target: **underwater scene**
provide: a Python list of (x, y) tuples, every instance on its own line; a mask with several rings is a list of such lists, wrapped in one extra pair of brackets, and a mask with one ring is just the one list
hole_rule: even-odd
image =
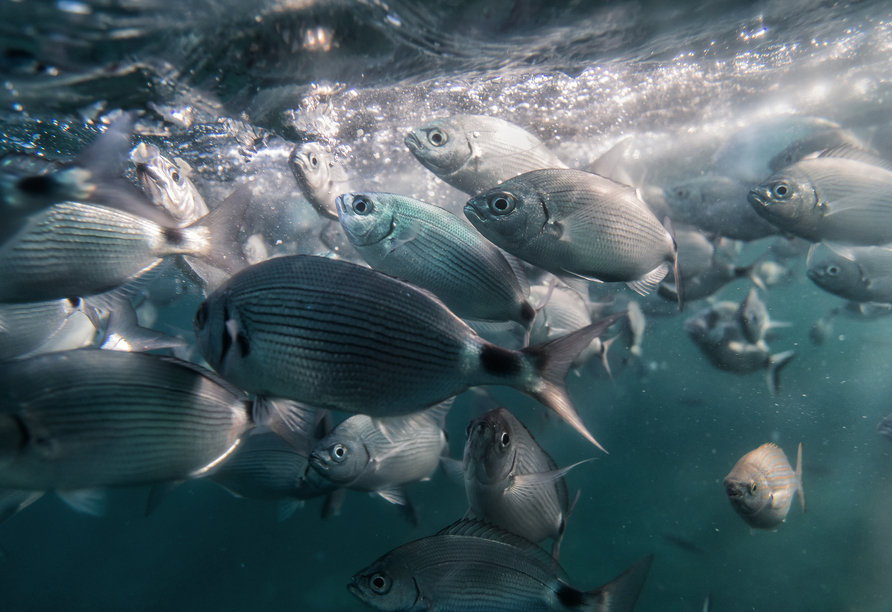
[(307, 610), (698, 612), (892, 612), (892, 6), (884, 2), (766, 1), (394, 0), (0, 0), (0, 611)]

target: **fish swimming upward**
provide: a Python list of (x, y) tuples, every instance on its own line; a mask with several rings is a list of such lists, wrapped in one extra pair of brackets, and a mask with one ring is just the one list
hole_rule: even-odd
[(801, 478), (802, 444), (798, 448), (796, 470), (792, 469), (784, 452), (774, 444), (767, 443), (743, 456), (724, 480), (725, 490), (732, 507), (750, 527), (772, 531), (787, 517), (794, 494), (798, 496), (803, 512), (805, 512), (805, 501)]

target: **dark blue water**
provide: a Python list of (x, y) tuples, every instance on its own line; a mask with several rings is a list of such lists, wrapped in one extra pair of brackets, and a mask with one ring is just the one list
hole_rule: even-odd
[[(270, 252), (318, 252), (319, 244), (301, 239), (318, 222), (297, 189), (286, 162), (295, 141), (314, 138), (332, 147), (358, 187), (410, 195), (457, 211), (468, 198), (421, 168), (402, 143), (407, 131), (437, 117), (463, 112), (499, 116), (534, 132), (571, 167), (584, 167), (625, 137), (636, 138), (626, 163), (647, 185), (666, 186), (700, 174), (729, 135), (771, 119), (804, 114), (834, 121), (887, 157), (892, 156), (892, 11), (885, 2), (626, 3), (478, 1), (408, 2), (169, 2), (12, 2), (0, 1), (0, 151), (66, 161), (99, 133), (103, 117), (118, 109), (143, 111), (136, 137), (156, 144), (192, 165), (196, 185), (210, 203), (220, 202), (240, 182), (255, 178), (263, 204), (251, 214)], [(561, 560), (576, 587), (598, 587), (647, 553), (656, 557), (636, 610), (699, 611), (708, 595), (712, 611), (892, 612), (892, 442), (876, 433), (877, 423), (892, 411), (892, 316), (868, 321), (838, 316), (822, 344), (809, 338), (811, 325), (843, 302), (809, 282), (802, 253), (782, 261), (791, 274), (764, 293), (773, 320), (791, 322), (770, 339), (772, 352), (797, 351), (773, 398), (761, 373), (743, 376), (714, 369), (686, 335), (682, 320), (708, 303), (690, 303), (682, 316), (649, 314), (640, 360), (630, 354), (626, 337), (611, 348), (612, 382), (594, 361), (569, 381), (571, 395), (590, 430), (611, 453), (571, 471), (567, 486), (582, 493), (563, 542)], [(351, 491), (339, 516), (321, 520), (321, 500), (311, 500), (288, 521), (277, 521), (275, 504), (236, 498), (207, 480), (192, 480), (175, 489), (151, 516), (144, 516), (148, 488), (112, 490), (107, 515), (98, 518), (75, 513), (50, 494), (0, 525), (0, 610), (363, 610), (344, 587), (354, 573), (397, 545), (434, 533), (463, 515), (467, 507), (462, 488), (437, 473), (431, 481), (408, 486), (421, 523), (411, 528), (385, 500)], [(766, 442), (776, 442), (792, 458), (802, 442), (807, 514), (794, 505), (778, 531), (751, 533), (726, 501), (721, 481), (740, 456)], [(591, 446), (529, 398), (499, 387), (492, 394), (520, 418), (561, 467), (591, 456)], [(458, 398), (448, 420), (451, 455), (460, 458), (466, 423), (478, 411), (469, 393)], [(190, 330), (198, 294), (157, 309), (159, 330)], [(740, 302), (751, 284), (743, 278), (722, 289), (717, 299)], [(769, 238), (746, 246), (739, 260), (748, 263), (776, 243)]]

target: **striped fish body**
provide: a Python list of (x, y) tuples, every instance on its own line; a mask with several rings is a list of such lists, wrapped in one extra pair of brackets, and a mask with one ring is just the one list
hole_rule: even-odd
[(400, 546), (354, 576), (348, 588), (355, 596), (376, 609), (396, 611), (425, 609), (440, 612), (533, 612), (582, 610), (631, 611), (647, 573), (650, 559), (642, 560), (618, 578), (599, 589), (583, 592), (571, 587), (563, 570), (541, 549), (520, 537), (478, 521), (461, 521), (437, 534)]
[(246, 436), (228, 458), (208, 476), (208, 478), (237, 496), (250, 499), (269, 500), (298, 499), (303, 500), (326, 495), (337, 487), (316, 475), (310, 469), (307, 455), (298, 452), (278, 435), (270, 431)]
[(605, 282), (625, 282), (638, 293), (646, 293), (654, 288), (676, 264), (676, 247), (673, 238), (631, 188), (597, 175), (580, 171), (551, 169), (529, 172), (479, 194), (468, 202), (464, 210), (472, 225), (488, 239), (506, 251), (527, 262), (560, 276), (573, 276)]
[(456, 315), (465, 319), (496, 321), (514, 321), (525, 329), (529, 329), (536, 313), (527, 300), (516, 274), (501, 252), (465, 221), (434, 205), (399, 195), (376, 193), (362, 194), (342, 194), (338, 199), (338, 213), (344, 230), (354, 247), (372, 268), (407, 281), (432, 292)]
[[(51, 338), (59, 340), (61, 344), (67, 348), (77, 348), (92, 340), (95, 330), (83, 314), (84, 302), (78, 298), (33, 303), (0, 305), (0, 362), (38, 350)], [(69, 321), (72, 333), (62, 339), (63, 327), (69, 328)], [(83, 317), (83, 321), (70, 321), (70, 317)], [(79, 326), (80, 322), (87, 322)]]
[(480, 115), (457, 115), (435, 120), (410, 132), (404, 142), (419, 162), (446, 183), (470, 195), (474, 195), (487, 188), (523, 173), (538, 169), (567, 167), (538, 138), (516, 125), (499, 118)]
[(92, 350), (81, 350), (43, 355), (7, 364), (0, 368), (0, 487), (41, 490), (74, 489), (182, 480), (202, 474), (230, 452), (244, 432), (252, 427), (245, 395), (220, 381), (211, 373), (176, 359), (145, 354)]
[(428, 414), (432, 411), (446, 413), (436, 406), (426, 411), (405, 417), (392, 417), (384, 419), (373, 419), (365, 415), (355, 415), (345, 420), (317, 444), (310, 457), (310, 466), (322, 476), (335, 484), (353, 489), (372, 492), (389, 489), (429, 478), (439, 465), (439, 459), (447, 445), (442, 418)]
[(473, 420), (469, 426), (464, 455), (465, 486), (471, 512), (477, 518), (494, 524), (536, 543), (551, 538), (558, 542), (562, 535), (568, 508), (567, 488), (563, 477), (538, 484), (521, 486), (522, 476), (551, 472), (558, 469), (556, 463), (538, 444), (523, 424), (503, 408), (496, 408)]
[(767, 443), (743, 456), (724, 480), (725, 491), (732, 506), (748, 525), (753, 528), (772, 530), (785, 520), (794, 496), (798, 494), (803, 512), (805, 511), (804, 493), (801, 480), (801, 443), (798, 449), (796, 471), (792, 469), (784, 452), (774, 444)]

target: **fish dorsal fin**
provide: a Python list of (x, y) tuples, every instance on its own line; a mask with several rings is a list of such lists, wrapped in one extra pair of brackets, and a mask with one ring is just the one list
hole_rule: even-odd
[(392, 443), (402, 440), (408, 437), (413, 437), (412, 433), (421, 428), (426, 428), (434, 425), (442, 429), (444, 428), (446, 415), (449, 411), (454, 401), (454, 396), (422, 411), (402, 416), (372, 418), (372, 422), (385, 437)]
[(860, 162), (892, 171), (892, 162), (886, 160), (867, 150), (848, 144), (840, 144), (833, 147), (826, 149), (819, 154), (817, 158), (831, 158), (846, 159)]
[(513, 547), (536, 559), (547, 567), (556, 571), (558, 578), (564, 581), (568, 580), (566, 573), (560, 566), (556, 564), (552, 556), (539, 546), (520, 536), (507, 531), (493, 524), (476, 519), (461, 519), (437, 533), (436, 536), (458, 536), (473, 537), (502, 543)]

